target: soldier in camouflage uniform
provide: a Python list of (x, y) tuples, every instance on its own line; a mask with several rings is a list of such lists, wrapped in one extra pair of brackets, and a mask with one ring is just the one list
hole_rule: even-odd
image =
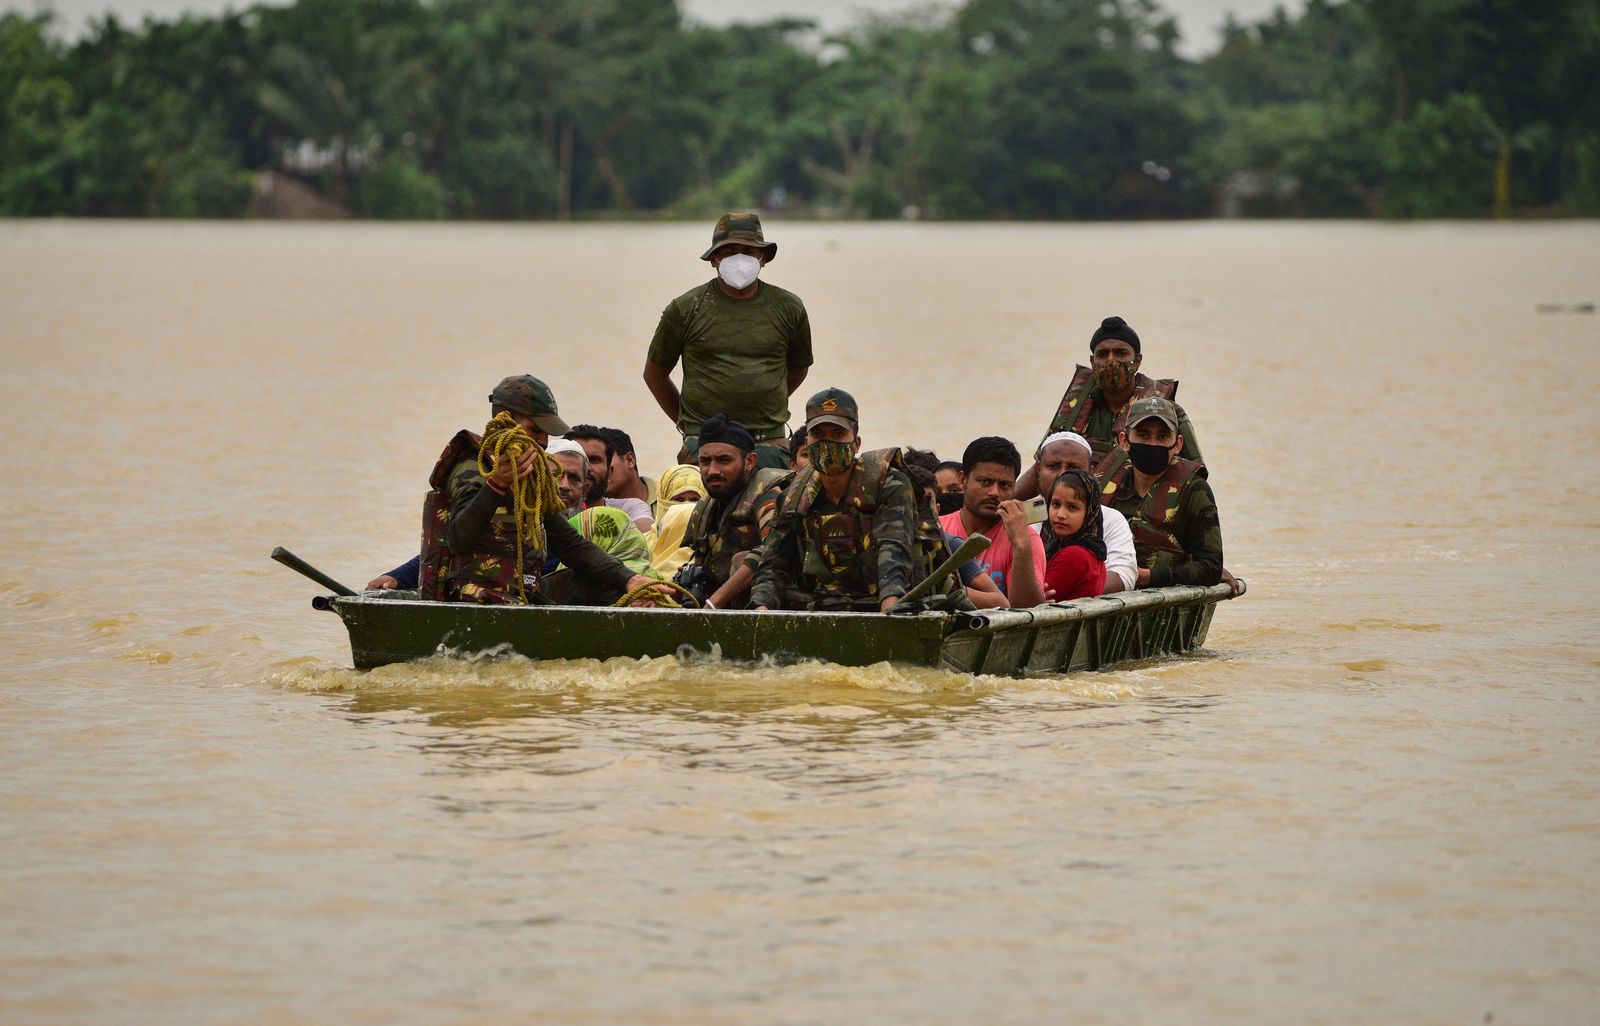
[[(545, 553), (523, 546), (523, 565), (516, 566), (516, 528), (508, 494), (515, 475), (509, 460), (498, 459), (487, 478), (478, 467), (480, 436), (465, 430), (458, 432), (441, 455), (430, 477), (431, 490), (425, 502), (420, 580), (422, 598), (489, 604), (518, 603), (520, 577), (533, 593), (545, 563)], [(596, 602), (612, 601), (633, 588), (651, 583), (582, 537), (559, 511), (542, 516), (548, 550), (583, 578)], [(541, 447), (549, 443), (549, 434), (567, 431), (549, 387), (535, 377), (524, 375), (504, 378), (489, 395), (493, 415), (506, 411)], [(534, 461), (547, 458), (531, 447), (517, 462), (515, 478), (546, 470)]]
[[(757, 460), (760, 467), (787, 468), (789, 399), (805, 378), (813, 361), (811, 330), (805, 306), (798, 296), (759, 278), (762, 271), (776, 256), (777, 244), (765, 240), (758, 214), (741, 210), (724, 215), (715, 226), (710, 247), (701, 255), (715, 270), (717, 276), (679, 296), (664, 308), (647, 354), (642, 376), (656, 401), (685, 439), (679, 462), (691, 462), (697, 449), (695, 430), (720, 411), (744, 424), (757, 440)], [(681, 393), (669, 375), (681, 360), (683, 368)]]
[(753, 435), (738, 422), (720, 413), (705, 422), (698, 430), (700, 476), (707, 493), (696, 503), (683, 539), (694, 555), (679, 571), (678, 582), (700, 594), (707, 594), (704, 607), (716, 609), (743, 608), (755, 574), (760, 546), (767, 536), (779, 501), (793, 473), (779, 468), (758, 468)]
[(849, 394), (833, 387), (813, 396), (806, 405), (809, 466), (797, 473), (780, 503), (761, 553), (751, 593), (752, 607), (849, 611), (886, 611), (941, 561), (946, 550), (933, 512), (911, 484), (898, 448), (859, 453), (858, 406)]
[[(1126, 464), (1126, 452), (1118, 444), (1119, 434), (1127, 428), (1126, 415), (1131, 404), (1152, 396), (1173, 400), (1183, 441), (1182, 458), (1198, 463), (1204, 463), (1194, 430), (1183, 408), (1174, 403), (1179, 382), (1173, 379), (1153, 379), (1140, 372), (1143, 353), (1139, 336), (1122, 317), (1107, 317), (1091, 336), (1091, 367), (1077, 366), (1058, 410), (1045, 433), (1072, 432), (1086, 438), (1094, 449), (1090, 467), (1103, 482)], [(1014, 494), (1023, 499), (1039, 494), (1037, 462), (1019, 477)]]
[(1134, 403), (1127, 412), (1127, 428), (1119, 434), (1119, 444), (1128, 452), (1128, 460), (1104, 484), (1101, 502), (1125, 515), (1133, 535), (1138, 563), (1137, 582), (1138, 587), (1162, 587), (1172, 585), (1213, 585), (1224, 579), (1222, 539), (1216, 505), (1203, 464), (1180, 457), (1184, 441), (1180, 429), (1180, 413), (1172, 402), (1154, 395)]

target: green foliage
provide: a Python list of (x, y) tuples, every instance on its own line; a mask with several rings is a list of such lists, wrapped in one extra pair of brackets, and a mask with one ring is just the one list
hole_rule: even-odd
[(1482, 216), (1490, 212), (1494, 166), (1500, 133), (1478, 96), (1457, 92), (1438, 105), (1424, 100), (1411, 119), (1391, 126), (1386, 137), (1386, 170), (1385, 211), (1393, 216), (1433, 218)]
[(444, 218), (447, 213), (445, 190), (437, 179), (403, 156), (390, 156), (381, 160), (361, 177), (361, 213), (374, 218), (389, 219), (431, 220)]
[(1180, 217), (1227, 211), (1288, 216), (1479, 216), (1494, 210), (1600, 212), (1600, 4), (1592, 0), (1311, 0), (1248, 25), (1229, 20), (1216, 52), (1198, 62), (1176, 54), (1177, 26), (1154, 0), (975, 0), (859, 20), (827, 39), (808, 21), (784, 19), (714, 28), (684, 23), (676, 0), (297, 0), (233, 13), (125, 26), (109, 16), (74, 43), (54, 35), (50, 16), (0, 15), (0, 215), (232, 217), (249, 214), (256, 173), (292, 176), (360, 217), (537, 219), (657, 211), (700, 217), (785, 194), (788, 215), (883, 217), (1060, 218)]
[(1592, 216), (1600, 214), (1600, 132), (1588, 134), (1573, 145), (1573, 172), (1564, 198), (1567, 206), (1576, 213)]

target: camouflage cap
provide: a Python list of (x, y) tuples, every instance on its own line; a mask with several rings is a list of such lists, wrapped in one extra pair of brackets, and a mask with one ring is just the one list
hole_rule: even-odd
[(812, 396), (806, 403), (806, 427), (808, 431), (819, 424), (831, 423), (854, 430), (858, 428), (859, 415), (857, 403), (849, 393), (839, 388), (828, 388)]
[(550, 388), (541, 380), (530, 375), (514, 375), (504, 379), (493, 389), (488, 398), (492, 404), (531, 418), (537, 426), (549, 434), (563, 434), (571, 430), (568, 424), (559, 416), (556, 401)]
[(721, 216), (714, 229), (711, 246), (702, 255), (701, 259), (710, 260), (718, 248), (728, 245), (748, 245), (764, 248), (766, 261), (771, 262), (775, 257), (778, 244), (765, 242), (759, 215), (749, 211), (734, 211)]
[(1149, 396), (1135, 402), (1129, 407), (1125, 424), (1129, 430), (1146, 420), (1154, 418), (1164, 422), (1176, 433), (1178, 429), (1178, 416), (1176, 408), (1170, 401), (1158, 396)]

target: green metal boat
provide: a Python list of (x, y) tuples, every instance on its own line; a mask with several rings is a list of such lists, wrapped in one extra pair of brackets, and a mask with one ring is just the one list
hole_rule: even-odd
[(1183, 586), (1137, 591), (1018, 609), (903, 614), (612, 608), (548, 605), (492, 606), (421, 601), (388, 593), (317, 597), (314, 606), (338, 613), (349, 633), (354, 665), (361, 670), (446, 652), (473, 653), (504, 647), (533, 659), (614, 658), (699, 654), (742, 662), (815, 660), (847, 665), (867, 665), (884, 661), (984, 674), (1027, 675), (1105, 668), (1116, 663), (1185, 653), (1202, 646), (1217, 603), (1235, 597), (1236, 591), (1226, 583), (1209, 587)]

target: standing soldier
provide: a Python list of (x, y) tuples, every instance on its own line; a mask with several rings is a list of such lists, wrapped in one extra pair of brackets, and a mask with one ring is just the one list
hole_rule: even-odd
[[(1093, 450), (1091, 467), (1102, 482), (1123, 467), (1127, 454), (1117, 446), (1119, 434), (1125, 430), (1128, 409), (1132, 403), (1154, 396), (1174, 402), (1179, 382), (1173, 379), (1153, 379), (1141, 373), (1142, 350), (1139, 336), (1123, 318), (1116, 316), (1105, 318), (1091, 337), (1091, 367), (1078, 366), (1046, 433), (1073, 432), (1088, 440)], [(1183, 458), (1199, 463), (1203, 461), (1195, 432), (1182, 407), (1174, 405), (1178, 419), (1178, 430), (1183, 438)], [(1017, 480), (1017, 497), (1026, 499), (1039, 494), (1037, 462)]]
[(761, 544), (767, 536), (779, 501), (792, 474), (789, 470), (757, 467), (753, 435), (740, 424), (720, 413), (701, 425), (698, 436), (700, 477), (707, 493), (695, 505), (683, 540), (693, 551), (692, 559), (680, 570), (679, 583), (705, 597), (704, 607), (719, 609), (743, 608), (754, 576)]
[(1133, 536), (1138, 562), (1137, 587), (1162, 587), (1172, 585), (1214, 585), (1224, 578), (1222, 541), (1216, 504), (1202, 464), (1180, 456), (1185, 441), (1179, 428), (1181, 414), (1171, 401), (1153, 396), (1134, 403), (1127, 412), (1128, 427), (1119, 434), (1119, 444), (1128, 452), (1128, 461), (1105, 482), (1101, 502), (1125, 515)]
[[(758, 466), (788, 467), (788, 399), (805, 378), (813, 359), (809, 318), (800, 297), (758, 278), (763, 268), (774, 259), (778, 245), (764, 240), (759, 217), (753, 211), (725, 214), (715, 225), (711, 246), (701, 255), (716, 271), (716, 277), (673, 300), (662, 313), (642, 373), (648, 388), (684, 439), (680, 460), (692, 458), (698, 447), (695, 433), (701, 424), (722, 411), (745, 426), (757, 440)], [(669, 375), (681, 359), (683, 368), (681, 392)]]
[(845, 391), (832, 387), (813, 396), (806, 405), (809, 466), (798, 472), (786, 491), (761, 552), (750, 599), (754, 609), (782, 608), (833, 611), (887, 611), (915, 584), (934, 570), (947, 551), (931, 509), (910, 482), (898, 449), (859, 452), (858, 409), (855, 400)]

